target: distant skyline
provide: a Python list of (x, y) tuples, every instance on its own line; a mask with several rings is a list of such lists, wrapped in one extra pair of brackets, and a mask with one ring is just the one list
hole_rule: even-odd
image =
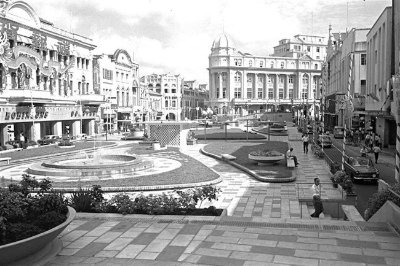
[(327, 37), (329, 24), (331, 24), (333, 32), (345, 32), (347, 28), (370, 28), (385, 8), (391, 5), (391, 0), (334, 0), (253, 0), (249, 1), (229, 0), (203, 0), (199, 1), (183, 0), (116, 0), (112, 1), (94, 0), (26, 0), (34, 9), (41, 18), (53, 22), (55, 26), (93, 39), (97, 47), (93, 54), (111, 54), (117, 49), (126, 49), (140, 66), (140, 76), (155, 73), (165, 73), (180, 74), (187, 80), (197, 80), (201, 83), (208, 83), (208, 57), (213, 41), (224, 32), (231, 37), (237, 50), (255, 55), (265, 56), (272, 53), (279, 40), (293, 37), (297, 34), (319, 35)]

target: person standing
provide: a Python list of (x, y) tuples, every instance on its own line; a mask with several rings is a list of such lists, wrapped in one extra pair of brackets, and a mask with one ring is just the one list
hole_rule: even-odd
[(303, 152), (307, 154), (308, 152), (309, 138), (308, 134), (304, 134), (302, 137), (303, 147)]
[(299, 164), (297, 160), (297, 157), (294, 155), (293, 155), (292, 151), (293, 153), (293, 149), (292, 147), (287, 151), (286, 155), (286, 159), (288, 159), (292, 158), (294, 161), (296, 168), (298, 164)]
[(313, 214), (311, 214), (311, 217), (315, 218), (319, 218), (319, 216), (323, 211), (323, 205), (321, 199), (321, 188), (320, 179), (318, 178), (314, 178), (314, 183), (311, 188), (312, 189), (313, 197), (313, 202), (314, 208), (315, 210)]
[(375, 159), (375, 163), (378, 164), (378, 160), (379, 154), (381, 151), (380, 147), (379, 146), (375, 144), (373, 147), (373, 149), (372, 149), (374, 153)]

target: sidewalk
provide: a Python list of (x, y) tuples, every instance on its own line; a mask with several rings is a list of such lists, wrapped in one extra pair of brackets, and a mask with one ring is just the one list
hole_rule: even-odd
[(230, 165), (199, 153), (199, 145), (192, 146), (185, 152), (219, 174), (223, 180), (218, 186), (223, 190), (215, 207), (227, 209), (228, 216), (223, 217), (157, 216), (136, 215), (92, 214), (80, 213), (70, 226), (60, 235), (63, 247), (56, 257), (51, 257), (47, 265), (84, 265), (88, 264), (111, 265), (269, 265), (365, 265), (369, 264), (392, 265), (400, 265), (400, 238), (388, 230), (386, 225), (319, 219), (300, 219), (299, 197), (307, 196), (314, 177), (320, 177), (324, 188), (324, 197), (333, 197), (326, 184), (331, 183), (329, 179), (329, 170), (324, 161), (317, 158), (310, 152), (304, 155), (296, 128), (289, 127), (290, 137), (271, 136), (271, 140), (288, 141), (298, 158), (301, 165), (293, 171), (298, 179), (293, 183), (264, 183), (257, 181)]

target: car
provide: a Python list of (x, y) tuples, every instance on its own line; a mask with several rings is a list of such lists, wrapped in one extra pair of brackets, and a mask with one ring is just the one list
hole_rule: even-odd
[(199, 124), (199, 126), (206, 127), (212, 127), (213, 126), (213, 122), (211, 121), (200, 121)]
[(76, 140), (85, 140), (89, 138), (87, 134), (84, 133), (76, 135)]
[(334, 139), (335, 138), (344, 138), (344, 127), (339, 126), (335, 126), (333, 130)]
[(372, 161), (369, 157), (348, 157), (345, 161), (344, 165), (346, 173), (349, 175), (353, 182), (357, 180), (368, 181), (374, 182), (375, 183), (378, 181), (379, 177), (379, 171), (374, 165)]
[(279, 132), (283, 131), (287, 131), (287, 127), (285, 123), (274, 123), (270, 126), (270, 130), (273, 131)]
[(322, 134), (320, 135), (319, 135), (317, 140), (317, 144), (322, 147), (328, 147), (326, 148), (332, 147), (333, 144), (332, 143), (331, 137), (327, 135), (323, 134)]
[(37, 142), (41, 145), (47, 145), (51, 144), (58, 143), (60, 142), (62, 138), (60, 136), (56, 135), (45, 135), (43, 138), (38, 140)]

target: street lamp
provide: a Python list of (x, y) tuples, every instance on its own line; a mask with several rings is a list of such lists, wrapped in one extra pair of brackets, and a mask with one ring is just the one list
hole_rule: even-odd
[(83, 132), (83, 111), (82, 100), (82, 96), (84, 89), (85, 81), (85, 77), (86, 76), (82, 75), (82, 84), (81, 89), (79, 93), (81, 94), (79, 94), (80, 100), (80, 119), (81, 129), (80, 127), (81, 131), (80, 134), (84, 133)]

